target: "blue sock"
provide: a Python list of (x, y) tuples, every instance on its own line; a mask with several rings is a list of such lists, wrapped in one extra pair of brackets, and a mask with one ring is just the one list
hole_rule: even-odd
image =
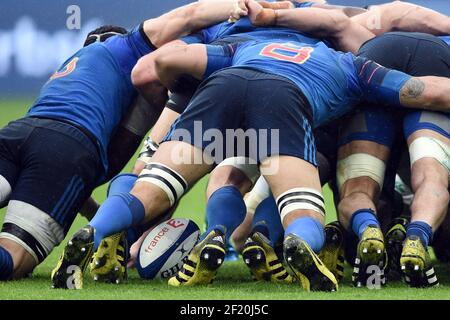
[(420, 221), (414, 221), (416, 222), (411, 222), (407, 227), (407, 232), (406, 237), (413, 236), (413, 235), (419, 237), (421, 241), (425, 248), (427, 248), (429, 244), (432, 239), (433, 235), (432, 227), (428, 224), (426, 222)]
[[(124, 193), (130, 193), (138, 177), (137, 175), (133, 174), (120, 174), (113, 178), (108, 186), (107, 197), (118, 195)], [(126, 235), (127, 241), (130, 246), (135, 242), (141, 237), (143, 233), (143, 229), (135, 227), (130, 227), (127, 231)]]
[(286, 236), (292, 233), (296, 235), (306, 242), (311, 248), (314, 252), (318, 253), (322, 248), (325, 242), (325, 234), (323, 225), (317, 220), (313, 218), (309, 217), (303, 217), (295, 220), (288, 226), (285, 232)]
[(354, 233), (361, 239), (362, 234), (369, 225), (374, 225), (380, 227), (380, 224), (376, 216), (374, 211), (371, 209), (362, 209), (357, 211), (352, 215), (352, 216), (350, 220), (350, 225)]
[(272, 196), (270, 196), (260, 203), (256, 209), (255, 214), (253, 220), (253, 226), (252, 230), (264, 234), (271, 242), (272, 246), (279, 241), (284, 234), (284, 230), (279, 213), (275, 200)]
[(5, 281), (10, 279), (12, 275), (13, 271), (13, 267), (14, 267), (12, 258), (10, 254), (7, 250), (0, 246), (0, 281)]
[(242, 223), (246, 215), (246, 205), (240, 192), (235, 186), (227, 186), (219, 189), (212, 194), (207, 204), (206, 211), (207, 220), (208, 224), (207, 231), (202, 235), (202, 239), (214, 229), (219, 230), (225, 234), (227, 241), (236, 228)]
[(143, 205), (138, 198), (128, 193), (123, 193), (117, 195), (111, 196), (105, 201), (89, 224), (91, 226), (96, 230), (94, 242), (95, 249), (97, 249), (99, 244), (104, 238), (119, 232), (121, 232), (141, 222), (145, 216), (145, 210)]
[(137, 179), (137, 175), (131, 174), (120, 174), (113, 178), (110, 183), (108, 187), (107, 193), (107, 197), (113, 196), (116, 195), (123, 193), (129, 193), (132, 189)]

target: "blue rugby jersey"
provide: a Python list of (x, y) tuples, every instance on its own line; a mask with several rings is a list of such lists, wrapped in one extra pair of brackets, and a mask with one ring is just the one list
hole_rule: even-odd
[(111, 138), (124, 115), (128, 110), (137, 94), (131, 82), (131, 71), (139, 59), (153, 50), (140, 25), (127, 34), (114, 36), (102, 43), (95, 43), (80, 50), (67, 60), (43, 87), (37, 99), (28, 112), (28, 116), (42, 117), (67, 121), (88, 130), (97, 140), (103, 163), (106, 171), (108, 166), (107, 153), (107, 148)]
[(284, 77), (296, 84), (306, 97), (311, 105), (315, 127), (323, 125), (342, 116), (352, 110), (363, 98), (369, 101), (386, 105), (400, 106), (399, 90), (411, 77), (401, 72), (388, 69), (364, 58), (357, 58), (353, 54), (338, 52), (329, 48), (325, 44), (320, 42), (314, 45), (297, 42), (286, 42), (282, 40), (268, 40), (264, 41), (249, 41), (237, 46), (229, 45), (220, 46), (208, 45), (208, 65), (205, 77), (218, 70), (230, 67), (245, 67)]

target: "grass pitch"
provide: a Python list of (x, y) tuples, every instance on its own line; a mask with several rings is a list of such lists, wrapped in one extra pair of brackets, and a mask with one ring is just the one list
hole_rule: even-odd
[[(337, 293), (305, 293), (298, 287), (294, 285), (280, 285), (269, 283), (261, 283), (252, 281), (247, 268), (242, 261), (226, 263), (220, 270), (217, 278), (214, 284), (210, 286), (191, 288), (172, 288), (162, 281), (142, 281), (134, 270), (130, 272), (130, 278), (128, 282), (120, 285), (101, 284), (95, 283), (89, 279), (85, 280), (84, 290), (78, 291), (51, 290), (50, 273), (55, 264), (67, 239), (35, 270), (32, 278), (14, 282), (0, 283), (0, 300), (13, 299), (58, 299), (62, 300), (75, 299), (150, 299), (179, 300), (187, 299), (202, 300), (219, 300), (223, 299), (232, 300), (260, 299), (277, 300), (306, 300), (310, 299), (325, 300), (339, 299), (344, 300), (355, 299), (382, 300), (407, 299), (445, 299), (450, 300), (450, 266), (439, 264), (435, 267), (441, 283), (440, 288), (426, 289), (411, 289), (401, 282), (391, 283), (381, 290), (370, 290), (366, 288), (355, 288), (350, 285), (351, 270), (347, 266), (345, 278)], [(199, 226), (204, 227), (204, 212), (205, 208), (204, 193), (206, 186), (206, 181), (202, 180), (182, 201), (175, 215), (193, 219)], [(6, 125), (9, 121), (17, 119), (24, 115), (31, 101), (0, 101), (0, 127)], [(328, 220), (335, 220), (335, 214), (331, 204), (332, 199), (330, 193), (326, 192), (328, 206)], [(105, 197), (107, 187), (103, 186), (96, 190), (94, 196), (98, 201), (102, 201)], [(88, 222), (83, 218), (79, 217), (75, 222), (68, 236)], [(4, 210), (0, 210), (0, 221), (3, 220)]]

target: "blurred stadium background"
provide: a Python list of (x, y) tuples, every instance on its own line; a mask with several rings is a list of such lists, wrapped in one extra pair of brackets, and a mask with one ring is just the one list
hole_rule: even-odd
[[(129, 0), (125, 1), (103, 0), (39, 0), (1, 0), (0, 19), (0, 101), (22, 98), (33, 98), (51, 73), (68, 57), (82, 45), (85, 35), (92, 29), (101, 24), (113, 24), (131, 28), (145, 19), (159, 15), (175, 7), (192, 2), (188, 0)], [(68, 18), (67, 8), (72, 5), (77, 5), (81, 12), (81, 30), (68, 30), (65, 23)], [(450, 5), (449, 0), (412, 0), (411, 2), (428, 6), (450, 15)], [(384, 3), (388, 0), (330, 0), (329, 2), (335, 4), (361, 6)], [(0, 107), (2, 118), (8, 104), (2, 103)]]

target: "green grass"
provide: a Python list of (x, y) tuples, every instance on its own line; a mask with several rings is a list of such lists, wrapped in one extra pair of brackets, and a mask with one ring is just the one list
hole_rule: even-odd
[[(336, 299), (346, 300), (351, 299), (450, 299), (450, 266), (437, 265), (436, 269), (442, 285), (438, 288), (423, 290), (411, 289), (400, 283), (391, 283), (385, 288), (381, 290), (371, 290), (364, 288), (357, 289), (352, 287), (349, 282), (351, 271), (348, 267), (344, 281), (338, 293), (305, 293), (299, 287), (292, 285), (280, 285), (268, 283), (252, 283), (247, 267), (241, 262), (226, 263), (220, 270), (214, 285), (206, 287), (188, 288), (171, 288), (163, 281), (141, 281), (135, 270), (131, 271), (128, 283), (119, 286), (95, 283), (87, 278), (84, 291), (70, 291), (54, 290), (50, 288), (50, 273), (67, 239), (35, 270), (32, 278), (14, 282), (0, 283), (0, 300), (11, 299), (154, 299), (182, 300), (187, 299), (200, 299), (204, 300), (225, 299), (239, 300), (250, 299), (321, 299), (325, 300)], [(204, 211), (205, 207), (204, 194), (206, 186), (206, 180), (202, 180), (182, 201), (175, 215), (192, 219), (204, 228)], [(10, 121), (18, 118), (25, 114), (29, 101), (0, 101), (0, 126), (4, 126)], [(334, 220), (335, 216), (334, 210), (330, 204), (332, 200), (330, 193), (326, 192), (328, 206), (328, 220)], [(69, 232), (69, 236), (77, 229), (86, 224), (86, 219), (79, 217)], [(103, 201), (107, 189), (103, 186), (96, 190), (94, 196), (99, 201)], [(4, 210), (0, 210), (0, 220), (3, 220)]]

